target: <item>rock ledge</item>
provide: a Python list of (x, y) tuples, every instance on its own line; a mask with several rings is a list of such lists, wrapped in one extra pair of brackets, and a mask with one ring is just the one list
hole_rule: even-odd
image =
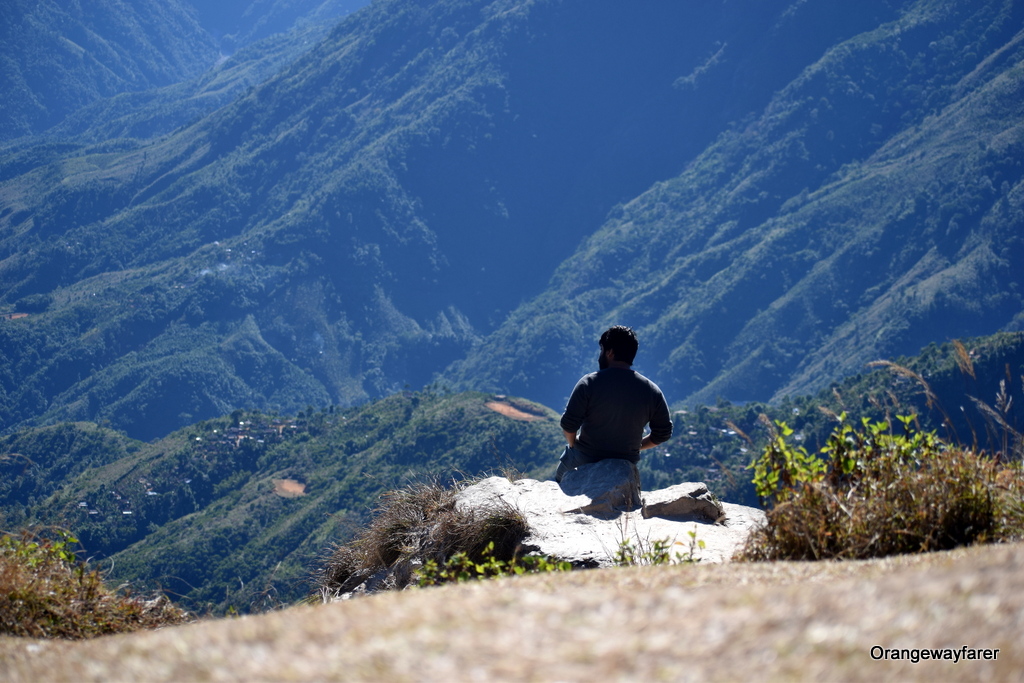
[[(511, 481), (503, 477), (491, 477), (467, 488), (458, 494), (458, 505), (464, 509), (484, 510), (506, 504), (521, 511), (532, 531), (523, 544), (542, 554), (569, 561), (579, 566), (600, 567), (613, 566), (615, 555), (623, 541), (629, 540), (633, 548), (642, 552), (656, 541), (666, 541), (673, 546), (672, 555), (693, 553), (693, 557), (703, 562), (727, 562), (743, 544), (752, 529), (766, 520), (763, 511), (750, 507), (716, 501), (704, 483), (682, 483), (660, 490), (641, 493), (635, 466), (625, 460), (599, 462), (568, 473), (560, 483), (527, 479)], [(704, 548), (696, 548), (696, 541), (703, 541)]]

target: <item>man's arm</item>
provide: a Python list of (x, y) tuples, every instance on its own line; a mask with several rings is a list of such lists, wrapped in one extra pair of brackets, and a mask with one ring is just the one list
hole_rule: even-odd
[(583, 377), (577, 384), (572, 392), (560, 420), (560, 425), (570, 448), (575, 448), (576, 437), (586, 415), (588, 398)]
[(666, 401), (659, 388), (655, 397), (655, 404), (649, 424), (651, 433), (643, 438), (640, 450), (648, 449), (665, 442), (671, 437), (673, 430), (669, 409)]

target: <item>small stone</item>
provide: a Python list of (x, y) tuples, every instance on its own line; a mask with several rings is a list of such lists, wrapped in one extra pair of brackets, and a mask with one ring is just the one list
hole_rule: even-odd
[(724, 518), (724, 509), (703, 483), (683, 483), (645, 494), (642, 509), (642, 515), (646, 520), (652, 517), (671, 518), (680, 518), (697, 517), (710, 522), (717, 522)]

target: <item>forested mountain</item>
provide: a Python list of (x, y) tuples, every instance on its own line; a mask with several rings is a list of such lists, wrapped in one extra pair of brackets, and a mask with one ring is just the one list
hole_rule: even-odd
[[(1024, 328), (1021, 282), (1024, 271), (1024, 128), (1024, 6), (1008, 2), (915, 2), (897, 6), (871, 29), (837, 43), (810, 62), (756, 114), (736, 120), (675, 176), (614, 209), (605, 221), (557, 271), (547, 292), (520, 308), (451, 374), (464, 383), (500, 386), (553, 403), (580, 372), (591, 366), (600, 329), (620, 321), (634, 325), (643, 341), (640, 362), (676, 401), (758, 400), (813, 390), (862, 369), (869, 360), (914, 353), (926, 344), (963, 335)], [(688, 91), (719, 87), (732, 59), (730, 44), (682, 82)], [(799, 8), (814, 15), (809, 3)]]
[[(55, 133), (62, 137), (93, 127), (90, 137), (110, 138), (108, 118), (153, 104), (153, 88), (163, 88), (199, 77), (237, 51), (263, 39), (293, 31), (292, 40), (318, 40), (338, 18), (367, 4), (368, 0), (249, 0), (206, 2), (187, 0), (151, 0), (74, 2), (7, 0), (0, 15), (0, 91), (5, 95), (0, 104), (0, 141), (42, 133), (89, 105), (126, 93), (135, 94), (111, 104), (101, 104), (83, 121)], [(198, 84), (206, 97), (225, 92), (224, 70)], [(298, 51), (279, 44), (280, 39), (258, 49), (266, 61), (268, 51), (277, 53), (277, 59), (293, 59)], [(162, 93), (162, 107), (195, 95), (196, 86)], [(192, 107), (189, 111), (207, 113), (212, 109)], [(195, 115), (180, 122), (186, 124), (199, 117)], [(254, 55), (243, 55), (241, 61), (252, 60)]]
[(57, 420), (95, 420), (147, 439), (238, 407), (293, 411), (308, 405), (351, 404), (429, 383), (440, 371), (453, 384), (525, 395), (557, 408), (579, 374), (593, 365), (597, 334), (609, 323), (632, 324), (641, 334), (639, 369), (660, 383), (674, 402), (765, 399), (823, 385), (877, 357), (914, 352), (930, 341), (1021, 327), (1021, 98), (1023, 6), (1008, 0), (870, 0), (858, 3), (770, 0), (751, 6), (659, 0), (628, 5), (610, 0), (380, 0), (343, 20), (332, 33), (276, 76), (196, 123), (145, 142), (49, 143), (0, 158), (0, 304), (11, 319), (0, 322), (0, 414), (4, 428)]
[(196, 22), (189, 4), (180, 0), (157, 0), (62, 2), (55, 0), (5, 0), (0, 13), (0, 116), (0, 141), (44, 131), (77, 109), (99, 99), (121, 93), (167, 85), (201, 73), (215, 62), (218, 52), (214, 39)]

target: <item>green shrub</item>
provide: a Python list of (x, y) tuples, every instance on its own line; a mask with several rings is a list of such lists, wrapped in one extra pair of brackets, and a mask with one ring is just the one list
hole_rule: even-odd
[(51, 539), (25, 531), (18, 535), (5, 534), (0, 537), (0, 634), (25, 637), (77, 639), (183, 623), (191, 619), (190, 615), (174, 606), (162, 595), (147, 598), (110, 590), (105, 586), (98, 572), (89, 570), (77, 560), (73, 547), (79, 542), (67, 532), (59, 531)]
[(484, 549), (482, 560), (475, 561), (465, 552), (458, 552), (439, 563), (436, 559), (427, 560), (417, 572), (417, 585), (421, 587), (440, 585), (446, 583), (536, 573), (572, 570), (572, 563), (553, 560), (544, 556), (514, 555), (510, 560), (502, 560), (495, 557), (493, 541)]
[(751, 534), (740, 558), (754, 560), (794, 559), (803, 560), (864, 558), (945, 549), (973, 543), (1020, 537), (1024, 524), (1020, 465), (1000, 464), (978, 452), (944, 443), (934, 434), (916, 430), (913, 417), (899, 417), (904, 432), (895, 434), (888, 423), (863, 420), (859, 430), (846, 423), (844, 414), (818, 459), (787, 443), (788, 430), (782, 422), (758, 461), (752, 464), (756, 491), (767, 506), (767, 525)]

